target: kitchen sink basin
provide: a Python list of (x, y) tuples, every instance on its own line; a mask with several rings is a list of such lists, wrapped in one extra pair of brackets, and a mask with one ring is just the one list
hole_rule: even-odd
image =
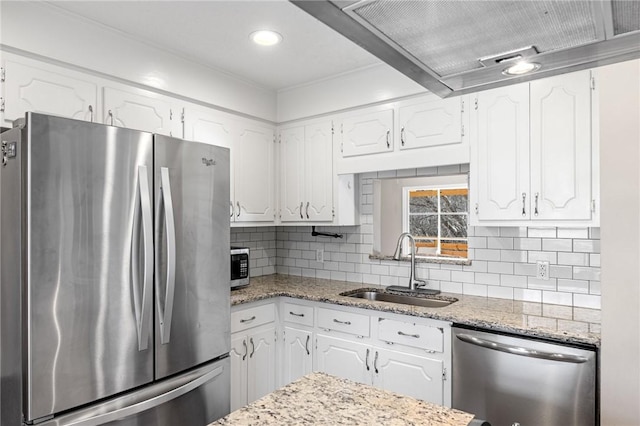
[(381, 291), (370, 290), (354, 291), (341, 293), (342, 296), (364, 299), (368, 300), (379, 301), (408, 305), (435, 308), (446, 307), (457, 301), (457, 299), (453, 299), (449, 300), (445, 299), (437, 299), (428, 297), (411, 295), (394, 294)]

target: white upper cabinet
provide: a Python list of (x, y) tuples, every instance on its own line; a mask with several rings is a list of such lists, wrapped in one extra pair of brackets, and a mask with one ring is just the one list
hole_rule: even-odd
[(231, 148), (234, 165), (234, 185), (232, 193), (233, 214), (235, 222), (273, 222), (275, 218), (275, 205), (274, 201), (275, 187), (275, 162), (274, 155), (275, 135), (273, 127), (254, 123), (248, 120), (239, 121), (238, 136), (234, 140)]
[(598, 142), (596, 132), (592, 132), (592, 97), (594, 92), (590, 70), (574, 73), (478, 93), (475, 97), (475, 113), (472, 121), (471, 202), (471, 223), (487, 225), (508, 223), (521, 226), (534, 222), (547, 225), (564, 225), (573, 224), (598, 226)]
[(333, 152), (332, 125), (331, 121), (324, 121), (299, 126), (283, 128), (280, 132), (280, 221), (285, 222), (329, 222), (333, 220)]
[(410, 99), (362, 109), (342, 114), (337, 117), (340, 127), (341, 140), (340, 145), (340, 154), (336, 156), (336, 174), (345, 174), (460, 164), (469, 162), (469, 143), (465, 133), (465, 125), (468, 120), (468, 112), (465, 112), (465, 105), (468, 101), (468, 96), (462, 96), (449, 99), (441, 99), (434, 95), (428, 94)]
[(531, 118), (531, 196), (533, 204), (532, 214), (536, 218), (546, 220), (591, 220), (593, 203), (591, 175), (592, 170), (591, 111), (591, 87), (589, 70), (548, 79), (533, 81), (530, 86)]
[(209, 109), (189, 106), (184, 108), (184, 138), (188, 140), (196, 141), (224, 147), (231, 148), (235, 131), (233, 121), (228, 115)]
[(427, 148), (436, 146), (462, 143), (463, 129), (462, 116), (463, 98), (458, 97), (449, 99), (442, 99), (436, 98), (412, 104), (404, 104), (399, 107), (400, 139), (400, 149)]
[(342, 156), (347, 157), (393, 151), (393, 126), (394, 110), (391, 108), (381, 109), (375, 108), (368, 110), (362, 111), (356, 114), (347, 116), (343, 118), (340, 125), (342, 140), (341, 144)]
[(528, 218), (529, 167), (529, 88), (527, 83), (481, 92), (477, 96), (477, 112), (473, 130), (472, 157), (480, 174), (474, 187), (480, 204), (476, 216), (481, 220), (516, 220)]
[(32, 61), (20, 58), (5, 60), (2, 66), (4, 75), (3, 94), (0, 104), (0, 111), (4, 108), (3, 119), (3, 125), (10, 127), (13, 120), (23, 118), (26, 112), (34, 112), (90, 121), (100, 121), (97, 109), (98, 99), (98, 84), (89, 76), (45, 63)]
[(105, 124), (145, 131), (179, 138), (183, 137), (181, 118), (181, 110), (173, 102), (172, 98), (144, 90), (126, 87), (112, 87), (106, 86), (103, 92), (103, 120)]

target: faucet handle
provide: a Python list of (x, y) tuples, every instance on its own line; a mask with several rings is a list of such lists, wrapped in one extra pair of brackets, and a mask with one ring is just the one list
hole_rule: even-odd
[(427, 281), (426, 280), (414, 279), (413, 281), (415, 285), (416, 288), (423, 287), (427, 285)]

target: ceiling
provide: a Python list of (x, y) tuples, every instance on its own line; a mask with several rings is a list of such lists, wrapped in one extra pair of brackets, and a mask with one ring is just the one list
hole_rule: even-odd
[[(302, 84), (379, 63), (378, 59), (355, 44), (285, 0), (244, 0), (240, 1), (54, 1), (49, 3), (68, 12), (99, 23), (170, 52), (269, 89), (278, 90)], [(249, 39), (249, 33), (259, 29), (273, 29), (283, 36), (283, 43), (270, 47), (255, 46)]]

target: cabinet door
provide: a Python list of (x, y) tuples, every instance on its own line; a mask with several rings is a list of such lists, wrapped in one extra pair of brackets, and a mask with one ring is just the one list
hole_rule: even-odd
[(253, 332), (248, 335), (248, 349), (249, 351), (247, 369), (247, 396), (248, 404), (268, 394), (276, 389), (276, 352), (275, 327), (268, 327), (259, 332)]
[(343, 119), (341, 125), (342, 145), (342, 156), (347, 157), (393, 151), (393, 109), (386, 109), (381, 111), (369, 112), (351, 116)]
[(443, 361), (426, 357), (382, 349), (374, 348), (373, 363), (374, 378), (373, 384), (377, 387), (440, 405), (444, 404), (443, 393)]
[(64, 117), (89, 121), (99, 121), (96, 110), (98, 90), (97, 84), (75, 73), (42, 63), (36, 67), (10, 60), (6, 60), (5, 65), (6, 69), (4, 87), (5, 106), (4, 117), (5, 124), (9, 127), (12, 121), (24, 117), (26, 112), (33, 112), (56, 115)]
[(371, 384), (371, 372), (373, 351), (370, 346), (364, 344), (328, 336), (324, 335), (318, 335), (316, 339), (317, 343), (316, 352), (316, 370), (360, 383)]
[(305, 129), (301, 126), (284, 129), (280, 132), (279, 144), (280, 148), (280, 217), (283, 222), (304, 220), (303, 214), (304, 210), (304, 178), (305, 158), (304, 154), (305, 142)]
[(304, 219), (312, 221), (333, 221), (333, 173), (332, 124), (330, 121), (322, 123), (305, 126), (304, 153), (304, 174), (305, 178)]
[(283, 365), (283, 380), (285, 385), (307, 374), (312, 372), (312, 332), (291, 327), (285, 327)]
[(230, 372), (231, 412), (247, 404), (247, 368), (248, 348), (246, 335), (242, 334), (234, 334), (231, 339), (230, 362), (231, 363)]
[(448, 99), (440, 99), (435, 97), (431, 100), (412, 105), (402, 106), (399, 109), (400, 135), (400, 150), (406, 149), (430, 147), (436, 146), (458, 144), (462, 143), (462, 96)]
[(110, 87), (104, 87), (103, 112), (105, 124), (145, 131), (169, 136), (182, 137), (182, 128), (179, 117), (180, 113), (171, 106), (170, 98), (143, 90), (131, 89), (126, 90)]
[(232, 148), (235, 164), (234, 188), (236, 212), (235, 222), (270, 222), (274, 221), (275, 166), (274, 161), (274, 129), (244, 122), (240, 125), (239, 136)]
[(591, 95), (590, 72), (589, 70), (531, 82), (531, 179), (532, 219), (558, 219), (587, 220), (591, 219), (592, 186), (591, 181), (592, 164), (591, 133)]
[(529, 87), (527, 83), (477, 93), (477, 109), (474, 119), (474, 158), (476, 166), (474, 177), (477, 206), (472, 206), (472, 215), (475, 214), (479, 220), (521, 220), (529, 218)]

